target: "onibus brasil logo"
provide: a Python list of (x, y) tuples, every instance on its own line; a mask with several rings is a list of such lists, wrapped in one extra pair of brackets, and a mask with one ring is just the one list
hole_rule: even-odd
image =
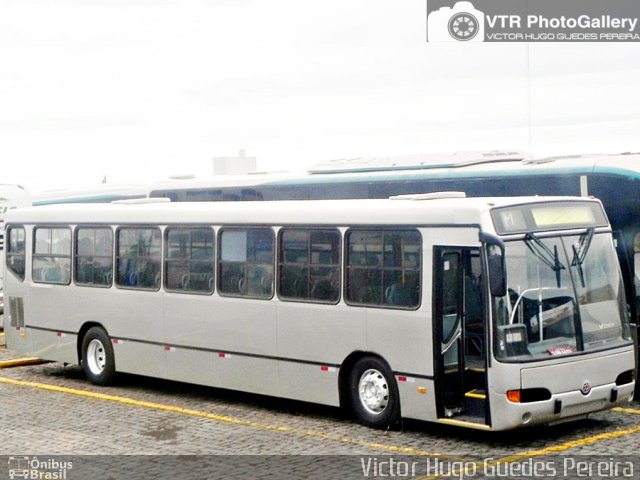
[(69, 461), (62, 461), (51, 458), (43, 459), (38, 459), (38, 457), (20, 456), (9, 456), (8, 461), (9, 476), (10, 480), (19, 479), (46, 480), (64, 480), (68, 478), (66, 473), (73, 468), (73, 462)]

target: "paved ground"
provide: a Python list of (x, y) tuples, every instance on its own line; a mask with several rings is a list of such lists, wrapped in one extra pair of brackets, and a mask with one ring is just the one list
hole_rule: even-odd
[[(291, 478), (352, 478), (363, 478), (384, 472), (389, 464), (376, 465), (386, 459), (417, 459), (420, 474), (435, 474), (435, 458), (446, 462), (463, 461), (472, 462), (505, 459), (523, 461), (561, 455), (585, 459), (601, 456), (608, 463), (629, 460), (625, 455), (638, 453), (640, 445), (640, 405), (636, 403), (624, 409), (600, 413), (587, 420), (551, 427), (534, 428), (502, 433), (479, 432), (407, 420), (399, 431), (381, 432), (361, 426), (344, 416), (338, 409), (130, 375), (120, 375), (114, 387), (102, 388), (91, 385), (78, 367), (51, 363), (0, 369), (0, 424), (2, 429), (0, 455), (11, 456), (14, 463), (20, 458), (81, 455), (146, 455), (143, 459), (129, 456), (130, 466), (122, 467), (122, 457), (116, 457), (120, 470), (111, 471), (112, 464), (104, 458), (87, 462), (80, 458), (76, 460), (75, 475), (66, 478), (93, 478), (97, 472), (110, 472), (105, 478), (126, 478), (131, 471), (149, 476), (156, 470), (170, 478), (191, 476), (200, 469), (210, 478), (272, 478), (282, 478), (284, 469), (293, 472)], [(0, 362), (17, 358), (14, 354), (0, 347)], [(8, 473), (0, 460), (0, 479)], [(212, 455), (242, 455), (246, 457), (201, 457)], [(197, 457), (166, 457), (168, 455), (192, 455)], [(632, 476), (640, 474), (640, 462)], [(224, 472), (212, 473), (215, 466)], [(81, 467), (89, 468), (80, 477)]]

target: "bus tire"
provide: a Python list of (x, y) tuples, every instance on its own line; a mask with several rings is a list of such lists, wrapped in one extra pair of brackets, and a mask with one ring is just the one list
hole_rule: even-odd
[(103, 328), (95, 326), (88, 330), (83, 339), (82, 346), (82, 367), (88, 379), (93, 383), (97, 385), (104, 386), (108, 385), (112, 382), (115, 372), (115, 360), (112, 342)]
[(391, 427), (399, 420), (400, 414), (398, 390), (394, 375), (384, 361), (375, 357), (363, 357), (354, 364), (350, 377), (349, 388), (352, 409), (360, 423), (373, 428), (385, 429)]

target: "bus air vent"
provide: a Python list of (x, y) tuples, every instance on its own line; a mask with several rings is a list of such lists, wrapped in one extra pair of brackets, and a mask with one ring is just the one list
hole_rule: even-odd
[(24, 327), (24, 312), (23, 297), (9, 297), (10, 321), (10, 327)]

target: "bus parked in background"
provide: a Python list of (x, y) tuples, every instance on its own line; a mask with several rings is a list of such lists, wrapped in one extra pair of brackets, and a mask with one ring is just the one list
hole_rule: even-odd
[(583, 155), (543, 158), (532, 158), (520, 152), (483, 152), (473, 153), (413, 155), (394, 157), (344, 159), (326, 162), (313, 167), (308, 173), (296, 175), (263, 175), (247, 176), (243, 179), (229, 178), (202, 180), (169, 180), (153, 184), (148, 196), (169, 198), (173, 201), (258, 200), (303, 200), (359, 198), (387, 198), (394, 195), (424, 193), (440, 191), (462, 191), (471, 196), (569, 195), (596, 197), (602, 201), (612, 227), (634, 324), (639, 325), (640, 308), (640, 154), (596, 155)]
[(132, 184), (99, 184), (92, 187), (61, 189), (41, 192), (33, 195), (33, 205), (37, 206), (53, 204), (82, 203), (108, 203), (113, 201), (137, 199), (146, 197), (148, 193), (148, 185)]
[(4, 311), (4, 291), (3, 293), (4, 280), (4, 218), (7, 212), (14, 209), (24, 207), (31, 206), (31, 202), (29, 194), (23, 187), (15, 184), (0, 184), (0, 315)]
[(53, 205), (10, 212), (7, 218), (7, 314), (4, 321), (8, 349), (46, 359), (81, 364), (90, 381), (106, 386), (119, 371), (348, 408), (366, 425), (385, 429), (403, 417), (486, 430), (500, 430), (576, 419), (629, 401), (634, 389), (634, 350), (630, 335), (625, 295), (610, 228), (600, 201), (581, 198), (465, 198), (461, 193), (439, 193), (380, 200), (347, 200), (318, 202), (124, 203), (107, 205)]

